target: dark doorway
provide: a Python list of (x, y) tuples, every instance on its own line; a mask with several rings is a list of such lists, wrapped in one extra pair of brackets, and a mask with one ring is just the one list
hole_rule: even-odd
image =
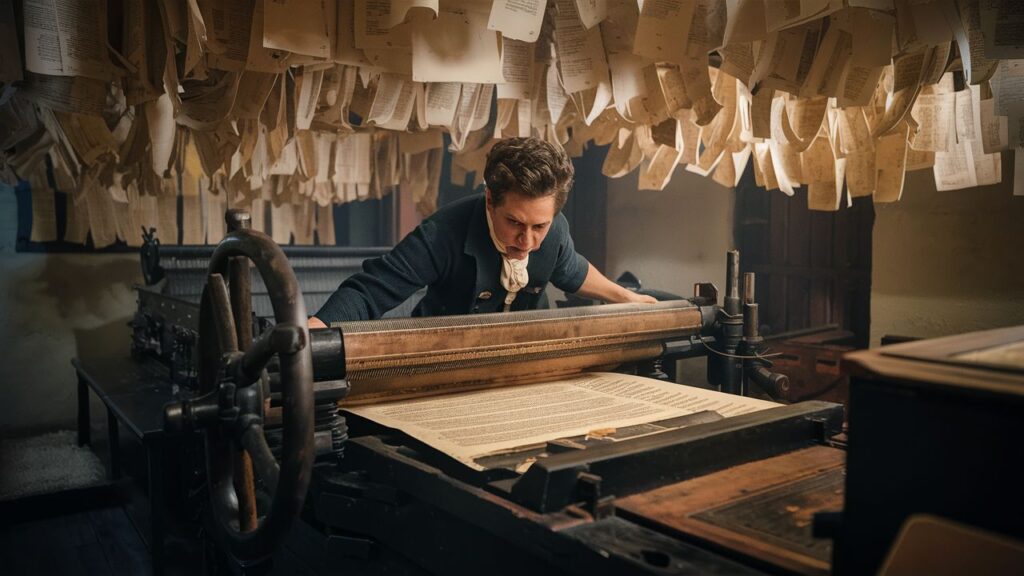
[(856, 199), (850, 208), (844, 203), (837, 212), (810, 211), (807, 207), (807, 191), (802, 186), (792, 198), (777, 190), (769, 192), (755, 184), (752, 172), (749, 168), (736, 190), (736, 225), (737, 243), (741, 253), (741, 271), (757, 273), (756, 296), (761, 312), (761, 321), (774, 334), (834, 324), (853, 333), (853, 345), (866, 348), (869, 342), (873, 206), (871, 197)]

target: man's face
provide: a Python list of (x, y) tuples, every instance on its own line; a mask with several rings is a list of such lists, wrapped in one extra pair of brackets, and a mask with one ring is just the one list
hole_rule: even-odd
[(501, 205), (494, 205), (489, 188), (486, 193), (487, 208), (491, 216), (494, 234), (505, 246), (508, 257), (515, 260), (525, 259), (528, 253), (538, 249), (549, 231), (556, 213), (555, 200), (553, 195), (534, 198), (511, 192), (505, 194)]

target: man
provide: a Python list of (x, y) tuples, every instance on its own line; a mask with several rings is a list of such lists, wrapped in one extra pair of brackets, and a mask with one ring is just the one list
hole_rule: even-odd
[(427, 291), (412, 315), (431, 316), (535, 309), (548, 281), (564, 291), (608, 302), (656, 302), (653, 297), (637, 294), (610, 281), (574, 250), (565, 217), (560, 213), (572, 185), (574, 169), (566, 153), (542, 140), (531, 138), (510, 138), (497, 143), (488, 154), (484, 176), (487, 186), (484, 196), (476, 195), (448, 204), (418, 226), (387, 255), (364, 262), (363, 271), (346, 279), (310, 321), (310, 328), (322, 328), (331, 322), (376, 319), (426, 285)]

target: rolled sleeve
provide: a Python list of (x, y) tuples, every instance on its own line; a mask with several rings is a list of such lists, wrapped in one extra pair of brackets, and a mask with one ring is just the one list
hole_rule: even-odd
[(581, 255), (575, 251), (574, 244), (568, 229), (568, 225), (563, 216), (559, 213), (560, 225), (556, 230), (562, 234), (555, 266), (551, 278), (552, 284), (567, 293), (574, 293), (578, 291), (585, 281), (589, 268), (589, 262)]

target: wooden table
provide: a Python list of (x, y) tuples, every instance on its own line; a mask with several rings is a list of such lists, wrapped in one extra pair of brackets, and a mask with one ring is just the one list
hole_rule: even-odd
[(815, 513), (840, 510), (843, 504), (845, 451), (825, 446), (814, 446), (777, 456), (755, 461), (616, 500), (616, 509), (621, 516), (643, 523), (650, 523), (688, 540), (696, 539), (715, 547), (738, 551), (755, 562), (762, 561), (771, 566), (782, 566), (788, 571), (799, 574), (828, 574), (831, 566), (831, 540), (814, 538), (811, 532)]
[(177, 399), (175, 389), (165, 368), (155, 362), (137, 362), (126, 356), (74, 359), (71, 364), (75, 367), (78, 383), (78, 444), (82, 446), (90, 444), (90, 390), (101, 400), (106, 408), (109, 444), (110, 478), (115, 481), (121, 474), (119, 442), (121, 424), (143, 445), (147, 461), (147, 489), (150, 506), (150, 530), (148, 542), (152, 556), (154, 573), (159, 574), (163, 572), (163, 546), (165, 526), (163, 503), (163, 451), (167, 438), (163, 428), (164, 405)]

